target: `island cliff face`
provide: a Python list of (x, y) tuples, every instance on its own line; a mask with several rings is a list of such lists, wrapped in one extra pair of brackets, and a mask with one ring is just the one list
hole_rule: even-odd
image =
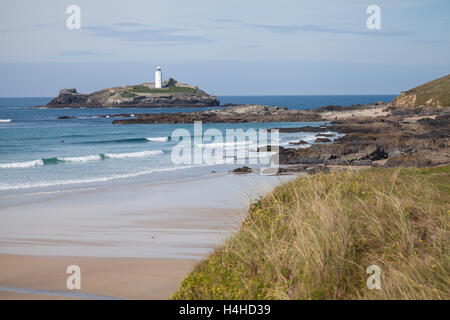
[(173, 79), (169, 79), (161, 89), (154, 88), (149, 84), (122, 87), (108, 88), (89, 94), (84, 94), (78, 93), (76, 89), (64, 89), (60, 91), (59, 95), (50, 101), (46, 106), (50, 108), (79, 108), (83, 107), (88, 108), (111, 107), (189, 107), (210, 107), (219, 105), (219, 100), (214, 96), (209, 95), (197, 87), (193, 87), (186, 84), (180, 83)]

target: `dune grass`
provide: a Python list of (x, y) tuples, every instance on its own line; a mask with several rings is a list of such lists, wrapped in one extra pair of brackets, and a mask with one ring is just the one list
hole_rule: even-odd
[[(273, 192), (252, 205), (240, 231), (195, 268), (183, 281), (178, 291), (173, 295), (173, 299), (450, 299), (449, 219), (450, 215), (450, 166), (423, 169), (371, 169), (360, 171), (337, 171), (300, 178), (277, 187)], [(381, 290), (368, 290), (366, 283), (368, 276), (366, 270), (371, 264), (381, 267)]]

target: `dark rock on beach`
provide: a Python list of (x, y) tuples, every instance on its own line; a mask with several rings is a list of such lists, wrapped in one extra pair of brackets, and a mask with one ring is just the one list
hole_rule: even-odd
[(318, 137), (320, 138), (315, 139), (314, 143), (326, 143), (331, 142), (333, 141), (327, 138), (322, 138)]
[(330, 134), (320, 133), (315, 135), (317, 136), (315, 137), (333, 137), (334, 135), (335, 134)]
[(232, 171), (234, 173), (242, 174), (243, 173), (251, 173), (252, 171), (252, 169), (246, 166), (242, 166), (244, 167), (237, 168)]
[(73, 119), (77, 117), (69, 116), (61, 116), (56, 119)]
[(305, 142), (307, 141), (301, 140), (297, 142), (289, 142), (289, 145), (305, 145), (309, 143)]

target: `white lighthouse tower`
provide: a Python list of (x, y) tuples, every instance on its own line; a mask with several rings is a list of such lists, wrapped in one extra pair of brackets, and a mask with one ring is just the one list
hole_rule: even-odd
[(162, 88), (162, 75), (161, 68), (162, 67), (158, 66), (155, 73), (155, 88)]

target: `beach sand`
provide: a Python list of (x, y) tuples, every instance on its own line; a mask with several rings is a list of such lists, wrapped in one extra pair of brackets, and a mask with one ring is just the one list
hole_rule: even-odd
[[(106, 299), (110, 298), (129, 299), (164, 299), (169, 297), (177, 288), (180, 282), (198, 261), (186, 259), (150, 259), (128, 258), (56, 257), (44, 257), (1, 254), (0, 259), (0, 299)], [(66, 280), (68, 276), (65, 269), (70, 265), (78, 265), (81, 270), (81, 290), (67, 290), (66, 285)]]
[(331, 111), (322, 113), (321, 115), (324, 119), (328, 121), (339, 120), (344, 120), (354, 118), (369, 118), (381, 116), (385, 116), (390, 112), (386, 111), (382, 111), (386, 108), (383, 105), (383, 107), (368, 109), (359, 110), (339, 111)]
[[(274, 186), (292, 177), (272, 177), (256, 175), (212, 174), (203, 178), (174, 182), (77, 190), (46, 194), (34, 194), (0, 198), (0, 299), (167, 299), (176, 289), (181, 281), (200, 259), (204, 258), (236, 230), (246, 213), (249, 201), (269, 192)], [(70, 265), (80, 265), (82, 290), (68, 290), (66, 286), (66, 268)]]

